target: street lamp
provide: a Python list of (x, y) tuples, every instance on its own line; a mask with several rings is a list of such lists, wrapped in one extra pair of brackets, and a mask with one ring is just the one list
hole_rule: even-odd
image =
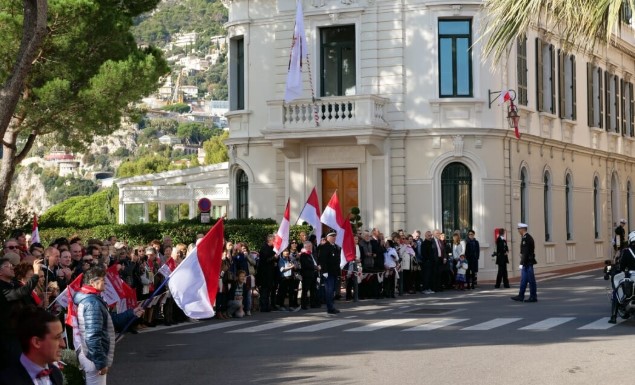
[[(509, 101), (510, 103), (507, 109), (507, 118), (509, 127), (514, 129), (516, 138), (520, 138), (520, 135), (518, 126), (520, 118), (517, 106), (514, 102), (516, 98), (516, 94), (515, 90), (510, 89), (508, 90), (496, 91), (492, 91), (488, 90), (489, 94), (489, 108), (497, 100), (502, 97), (502, 102), (499, 102), (499, 104)], [(491, 97), (495, 95), (496, 96), (493, 100)]]
[(517, 106), (513, 103), (513, 99), (512, 99), (508, 108), (507, 118), (510, 129), (511, 128), (517, 129), (520, 117), (520, 115), (519, 117)]

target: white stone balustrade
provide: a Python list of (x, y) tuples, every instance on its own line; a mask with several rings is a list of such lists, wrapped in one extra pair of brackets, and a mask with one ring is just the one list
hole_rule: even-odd
[(269, 122), (267, 128), (271, 130), (314, 128), (316, 114), (319, 127), (328, 128), (349, 128), (353, 129), (364, 128), (384, 128), (389, 127), (384, 118), (384, 109), (389, 99), (373, 95), (355, 95), (348, 96), (329, 97), (312, 101), (308, 99), (298, 99), (286, 104), (281, 100), (268, 101), (269, 115)]

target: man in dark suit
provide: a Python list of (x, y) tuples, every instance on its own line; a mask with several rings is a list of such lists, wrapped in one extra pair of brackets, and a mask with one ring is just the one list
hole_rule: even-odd
[(18, 317), (17, 332), (23, 352), (19, 361), (19, 365), (14, 365), (0, 372), (0, 385), (25, 385), (44, 384), (63, 385), (63, 375), (59, 368), (54, 364), (61, 359), (61, 352), (66, 346), (63, 336), (64, 331), (61, 321), (52, 314), (41, 308), (30, 306), (21, 310)]
[(318, 266), (314, 257), (313, 244), (310, 240), (303, 243), (303, 248), (301, 252), (300, 259), (302, 282), (301, 307), (304, 310), (308, 309), (309, 303), (309, 299), (307, 296), (307, 292), (310, 296), (310, 306), (313, 308), (318, 308), (320, 307), (317, 296), (317, 290), (316, 281), (318, 273)]

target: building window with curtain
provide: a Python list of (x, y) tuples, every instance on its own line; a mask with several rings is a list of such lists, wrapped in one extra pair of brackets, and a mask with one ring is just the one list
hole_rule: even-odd
[(631, 213), (632, 201), (631, 203), (632, 197), (631, 183), (629, 180), (627, 183), (627, 189), (626, 202), (627, 208), (626, 206), (627, 223), (627, 227), (630, 231), (631, 228), (630, 226), (631, 220)]
[(633, 83), (625, 81), (624, 79), (620, 79), (620, 84), (621, 104), (620, 108), (621, 112), (621, 123), (620, 121), (622, 136), (634, 137), (634, 112)]
[(608, 132), (619, 133), (621, 131), (619, 122), (621, 122), (620, 115), (620, 79), (615, 75), (605, 71), (605, 104), (606, 108), (605, 111), (606, 125), (605, 127)]
[(472, 83), (472, 71), (471, 48), (472, 44), (471, 23), (471, 19), (441, 19), (438, 21), (439, 83), (439, 97), (471, 97), (473, 94)]
[(457, 162), (453, 162), (444, 168), (441, 176), (442, 212), (442, 224), (444, 233), (449, 234), (458, 229), (465, 238), (467, 231), (472, 228), (472, 177), (471, 172), (468, 167), (461, 163)]
[(576, 120), (576, 63), (575, 56), (566, 54), (562, 50), (558, 50), (558, 65), (559, 113), (561, 119)]
[(517, 39), (517, 98), (518, 104), (522, 105), (527, 106), (528, 102), (528, 82), (527, 78), (528, 74), (527, 57), (527, 41), (526, 37), (521, 37)]
[(593, 127), (602, 128), (604, 119), (603, 118), (603, 82), (602, 69), (596, 66), (591, 63), (587, 63), (587, 100), (588, 126)]
[(320, 28), (321, 63), (321, 74), (320, 95), (323, 97), (333, 96), (356, 95), (356, 65), (355, 42), (355, 25), (340, 26)]
[(537, 111), (546, 112), (556, 114), (555, 99), (556, 92), (555, 85), (555, 52), (553, 45), (545, 42), (540, 39), (536, 39), (536, 70), (537, 92)]
[(237, 213), (236, 217), (239, 219), (247, 219), (249, 214), (248, 199), (248, 193), (249, 183), (248, 178), (246, 174), (243, 170), (239, 170), (236, 175), (236, 197)]

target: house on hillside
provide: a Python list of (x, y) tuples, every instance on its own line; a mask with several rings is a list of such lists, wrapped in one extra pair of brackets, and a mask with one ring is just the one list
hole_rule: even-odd
[[(296, 9), (296, 0), (224, 1), (228, 9), (230, 111), (226, 114), (229, 124), (229, 218), (281, 218), (288, 198), (295, 219), (314, 185), (324, 207), (335, 190), (344, 212), (359, 206), (364, 224), (388, 234), (397, 229), (440, 229), (446, 233), (475, 229), (481, 248), (480, 275), (491, 278), (497, 269), (489, 256), (495, 247), (494, 229), (507, 228), (511, 251), (520, 249), (517, 222), (526, 222), (535, 239), (539, 272), (561, 267), (601, 261), (612, 254), (610, 239), (619, 218), (626, 218), (630, 229), (635, 225), (635, 160), (633, 85), (635, 73), (635, 39), (630, 22), (624, 23), (615, 44), (581, 52), (565, 52), (563, 40), (544, 18), (530, 29), (526, 38), (512, 43), (506, 61), (495, 68), (483, 55), (479, 32), (484, 21), (482, 2), (395, 1), (389, 0), (302, 0), (310, 63), (303, 66), (303, 97), (287, 103), (283, 102)], [(506, 118), (517, 112), (520, 140)], [(516, 111), (501, 100), (509, 87)], [(518, 253), (513, 252), (509, 267), (518, 266)]]

